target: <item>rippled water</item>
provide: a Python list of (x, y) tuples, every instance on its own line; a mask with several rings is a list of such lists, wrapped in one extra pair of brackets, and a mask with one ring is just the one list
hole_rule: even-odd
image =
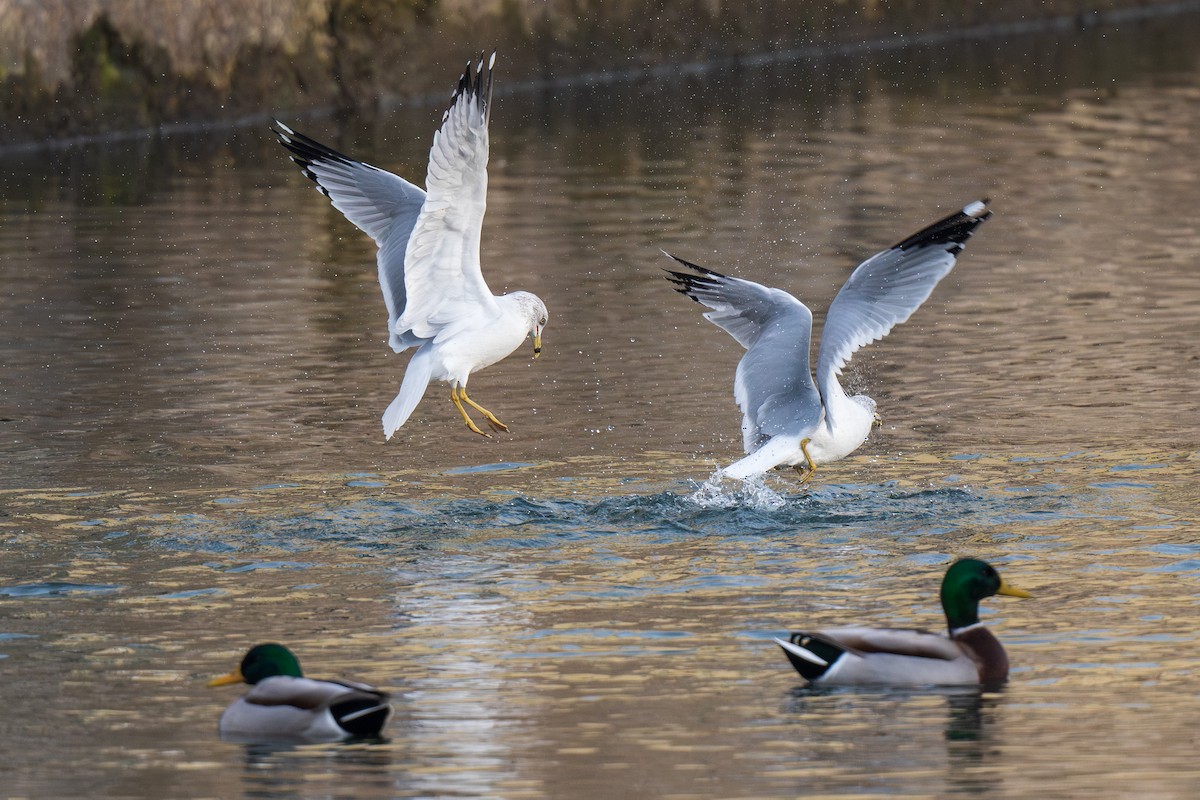
[[(473, 395), (513, 427), (490, 443), (468, 434), (438, 389), (392, 442), (384, 443), (377, 419), (396, 389), (403, 359), (387, 354), (370, 244), (313, 192), (262, 130), (5, 157), (0, 205), (0, 459), (0, 666), (9, 688), (0, 728), (0, 785), (10, 797), (817, 797), (1191, 797), (1199, 779), (1194, 731), (1198, 584), (1200, 232), (1188, 213), (1200, 171), (1193, 147), (1200, 116), (1196, 18), (817, 64), (803, 62), (500, 99), (496, 105), (485, 259), (492, 288), (537, 290), (552, 311), (542, 360), (519, 354), (472, 379)], [(703, 486), (715, 466), (737, 458), (741, 441), (730, 389), (739, 348), (661, 280), (659, 248), (793, 290), (820, 314), (857, 260), (981, 194), (996, 208), (956, 269), (910, 322), (854, 359), (848, 382), (876, 398), (885, 423), (864, 448), (802, 490), (784, 473), (735, 493)], [(770, 639), (793, 627), (851, 622), (940, 627), (935, 588), (948, 561), (964, 553), (986, 557), (1036, 598), (990, 600), (984, 609), (1015, 664), (1005, 691), (807, 691)], [(350, 675), (394, 690), (396, 713), (383, 742), (308, 748), (221, 743), (215, 718), (236, 692), (203, 685), (264, 638), (290, 642), (313, 675)], [(374, 121), (309, 121), (296, 127), (417, 178), (438, 108), (409, 108)]]

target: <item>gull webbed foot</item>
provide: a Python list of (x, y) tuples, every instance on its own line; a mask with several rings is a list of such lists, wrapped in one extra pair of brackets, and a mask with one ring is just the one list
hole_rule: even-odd
[(804, 455), (806, 463), (793, 465), (793, 467), (800, 478), (800, 485), (805, 485), (811, 480), (816, 471), (817, 467), (808, 451), (807, 447), (811, 440), (806, 438), (800, 442), (800, 448)]
[(492, 439), (494, 438), (491, 433), (486, 432), (482, 430), (468, 417), (466, 417), (466, 422), (468, 427), (471, 431), (488, 439)]
[(459, 387), (454, 387), (451, 393), (451, 399), (469, 429), (473, 432), (489, 439), (493, 438), (491, 434), (483, 431), (479, 428), (469, 416), (462, 404), (462, 400), (465, 400), (474, 407), (478, 408), (466, 395)]
[(459, 387), (459, 397), (469, 405), (481, 413), (493, 431), (500, 432), (508, 432), (508, 426), (500, 421), (494, 414), (471, 399), (467, 394), (465, 388)]

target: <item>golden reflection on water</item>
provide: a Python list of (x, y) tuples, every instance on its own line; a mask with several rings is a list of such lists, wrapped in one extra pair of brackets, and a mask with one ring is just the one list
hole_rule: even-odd
[[(1197, 458), (1141, 450), (1110, 461), (1094, 455), (922, 459), (903, 481), (857, 483), (903, 465), (866, 455), (835, 467), (806, 502), (788, 479), (772, 483), (792, 506), (822, 498), (817, 522), (834, 514), (840, 499), (885, 490), (898, 498), (894, 517), (798, 530), (665, 532), (671, 521), (648, 513), (625, 522), (650, 528), (560, 537), (532, 522), (476, 526), (465, 534), (372, 553), (353, 546), (354, 531), (324, 540), (286, 531), (386, 497), (405, 506), (426, 499), (496, 497), (502, 509), (536, 478), (571, 476), (573, 492), (599, 503), (619, 489), (609, 467), (595, 460), (436, 476), (420, 487), (409, 472), (364, 477), (299, 476), (278, 489), (124, 497), (118, 492), (73, 498), (74, 519), (10, 518), (8, 528), (36, 529), (37, 558), (10, 571), (9, 585), (44, 580), (119, 587), (114, 593), (24, 599), (11, 607), (5, 630), (34, 632), (38, 639), (2, 642), (22, 674), (39, 662), (61, 679), (13, 702), (18, 716), (34, 703), (73, 728), (57, 736), (61, 747), (85, 753), (94, 767), (155, 788), (186, 778), (197, 794), (313, 792), (333, 781), (366, 796), (462, 794), (545, 797), (602, 795), (616, 784), (646, 796), (707, 796), (804, 794), (850, 797), (901, 788), (914, 797), (965, 791), (994, 797), (1027, 796), (1050, 784), (1109, 797), (1131, 782), (1178, 797), (1197, 772), (1183, 731), (1191, 727), (1197, 585), (1194, 510)], [(806, 692), (768, 638), (792, 626), (854, 622), (940, 628), (935, 588), (947, 560), (965, 552), (991, 559), (1036, 598), (988, 601), (983, 614), (1010, 650), (1014, 677), (1002, 693), (904, 691)], [(215, 742), (214, 719), (231, 696), (202, 686), (259, 637), (296, 642), (310, 674), (354, 676), (395, 690), (397, 711), (386, 743), (360, 748), (241, 748)], [(673, 475), (693, 462), (666, 456), (629, 461), (626, 471), (646, 491), (688, 492)], [(919, 498), (944, 486), (948, 475), (974, 499), (951, 503), (945, 519), (923, 515)], [(10, 508), (68, 505), (52, 491), (14, 497)], [(79, 527), (106, 505), (143, 515)], [(1127, 733), (1097, 744), (1089, 733), (1099, 728)], [(233, 753), (245, 753), (245, 773), (226, 769)], [(76, 737), (106, 739), (98, 751)]]

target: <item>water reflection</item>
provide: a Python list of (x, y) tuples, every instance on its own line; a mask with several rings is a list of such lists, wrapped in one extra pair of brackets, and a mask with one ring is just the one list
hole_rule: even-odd
[[(362, 500), (396, 485), (386, 473), (371, 487), (332, 483), (246, 493), (246, 503), (214, 506), (199, 520), (159, 513), (152, 522), (121, 520), (125, 536), (96, 536), (85, 558), (73, 557), (77, 528), (45, 529), (33, 570), (50, 559), (75, 583), (124, 586), (121, 594), (34, 594), (10, 598), (5, 662), (16, 682), (38, 689), (12, 699), (13, 718), (39, 714), (80, 720), (56, 745), (111, 771), (139, 752), (159, 777), (144, 775), (143, 797), (172, 782), (176, 749), (193, 754), (188, 778), (223, 796), (249, 787), (270, 797), (289, 793), (373, 796), (477, 795), (598, 796), (647, 774), (649, 793), (689, 790), (729, 795), (749, 785), (765, 796), (812, 792), (1017, 790), (1027, 772), (1088, 762), (1096, 713), (1144, 736), (1149, 721), (1182, 722), (1179, 690), (1193, 678), (1194, 627), (1186, 613), (1200, 587), (1194, 544), (1186, 541), (1195, 465), (1141, 471), (1147, 488), (1088, 490), (1095, 477), (1130, 472), (1084, 457), (1015, 463), (981, 458), (925, 465), (933, 476), (954, 465), (971, 490), (904, 490), (891, 485), (826, 487), (815, 497), (789, 495), (778, 509), (692, 505), (687, 491), (612, 496), (600, 465), (570, 464), (577, 498), (488, 500), (466, 486), (503, 492), (502, 474), (519, 484), (529, 479), (522, 470), (456, 475), (463, 496), (451, 501)], [(797, 679), (769, 639), (791, 625), (843, 622), (850, 611), (873, 624), (922, 627), (941, 612), (915, 581), (967, 551), (995, 561), (1040, 597), (1036, 607), (990, 606), (984, 612), (1011, 656), (1014, 672), (1005, 693), (798, 691), (780, 708), (779, 695)], [(298, 642), (331, 674), (352, 674), (393, 691), (397, 713), (383, 741), (361, 757), (338, 748), (235, 748), (216, 741), (215, 725), (225, 699), (208, 695), (202, 681), (227, 663), (229, 644), (267, 635)], [(1171, 770), (1184, 753), (1159, 737), (1157, 761)], [(666, 475), (672, 461), (626, 464), (633, 474)], [(256, 563), (301, 562), (304, 568), (239, 570), (251, 553)], [(221, 769), (231, 752), (253, 755), (242, 774)], [(46, 687), (40, 670), (71, 663), (66, 679)], [(33, 768), (14, 786), (47, 786)], [(89, 744), (99, 730), (110, 743), (100, 754)], [(53, 784), (69, 795), (81, 788), (62, 776)], [(32, 583), (12, 564), (8, 585)], [(98, 696), (95, 675), (114, 677)], [(1044, 470), (1053, 465), (1055, 485), (1046, 490)], [(1133, 763), (1109, 753), (1110, 767)], [(202, 508), (199, 492), (181, 504)]]
[[(1003, 788), (1002, 776), (993, 768), (1002, 764), (1003, 740), (1004, 694), (965, 688), (948, 688), (896, 691), (798, 688), (791, 693), (783, 709), (792, 731), (808, 753), (798, 769), (847, 790), (887, 791), (894, 788), (897, 773), (909, 776), (908, 790), (920, 793), (965, 793), (981, 797), (993, 796)], [(831, 776), (823, 767), (828, 759), (844, 766)], [(797, 792), (813, 785), (797, 784)], [(941, 731), (941, 743), (935, 736)]]
[(318, 799), (354, 796), (384, 797), (405, 783), (395, 775), (394, 755), (387, 749), (378, 745), (349, 744), (310, 746), (259, 743), (243, 745), (242, 796), (267, 800), (301, 797)]
[(947, 696), (949, 716), (945, 731), (948, 757), (947, 784), (952, 792), (981, 797), (999, 796), (1003, 788), (1003, 779), (999, 768), (1003, 762), (1003, 749), (1002, 724), (1004, 695), (1000, 693), (961, 693)]
[[(502, 664), (515, 634), (529, 624), (527, 613), (508, 604), (494, 586), (509, 579), (508, 571), (476, 557), (457, 557), (443, 562), (431, 576), (426, 570), (402, 572), (398, 577), (407, 588), (396, 610), (406, 619), (406, 631), (421, 654), (413, 666), (414, 677), (406, 683), (403, 701), (407, 712), (402, 721), (406, 749), (419, 765), (411, 771), (412, 789), (422, 796), (442, 796), (459, 793), (487, 795), (493, 786), (512, 784), (520, 778), (515, 768), (517, 750), (529, 746), (535, 691)], [(455, 576), (471, 576), (471, 581), (448, 591), (445, 586)], [(454, 765), (450, 774), (438, 765)]]

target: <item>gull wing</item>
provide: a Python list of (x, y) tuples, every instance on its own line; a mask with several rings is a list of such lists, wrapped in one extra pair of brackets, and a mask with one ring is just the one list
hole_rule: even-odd
[(468, 315), (497, 311), (495, 300), (482, 275), (480, 265), (480, 238), (486, 202), (492, 74), (495, 58), (494, 52), (485, 67), (481, 58), (473, 73), (469, 62), (431, 146), (426, 186), (427, 197), (407, 245), (405, 281), (409, 302), (398, 322), (399, 328), (425, 338), (434, 336), (442, 326)]
[(389, 344), (398, 352), (419, 343), (419, 338), (396, 331), (395, 323), (406, 309), (405, 254), (410, 236), (426, 198), (424, 191), (397, 175), (352, 158), (306, 136), (297, 133), (277, 120), (273, 130), (303, 172), (347, 219), (369, 235), (378, 245), (378, 276), (388, 313)]
[(668, 254), (670, 258), (699, 274), (667, 271), (676, 290), (713, 310), (703, 314), (707, 319), (733, 336), (747, 351), (739, 363), (735, 378), (735, 398), (743, 414), (744, 448), (748, 453), (758, 449), (771, 437), (779, 435), (804, 435), (819, 423), (822, 411), (821, 403), (810, 373), (809, 358), (812, 315), (806, 306), (788, 293), (749, 281), (724, 275)]
[(845, 283), (830, 306), (822, 333), (815, 378), (821, 395), (827, 402), (836, 382), (836, 377), (857, 349), (888, 334), (895, 325), (905, 322), (928, 297), (938, 282), (949, 273), (975, 228), (991, 215), (984, 200), (974, 202), (861, 263)]

